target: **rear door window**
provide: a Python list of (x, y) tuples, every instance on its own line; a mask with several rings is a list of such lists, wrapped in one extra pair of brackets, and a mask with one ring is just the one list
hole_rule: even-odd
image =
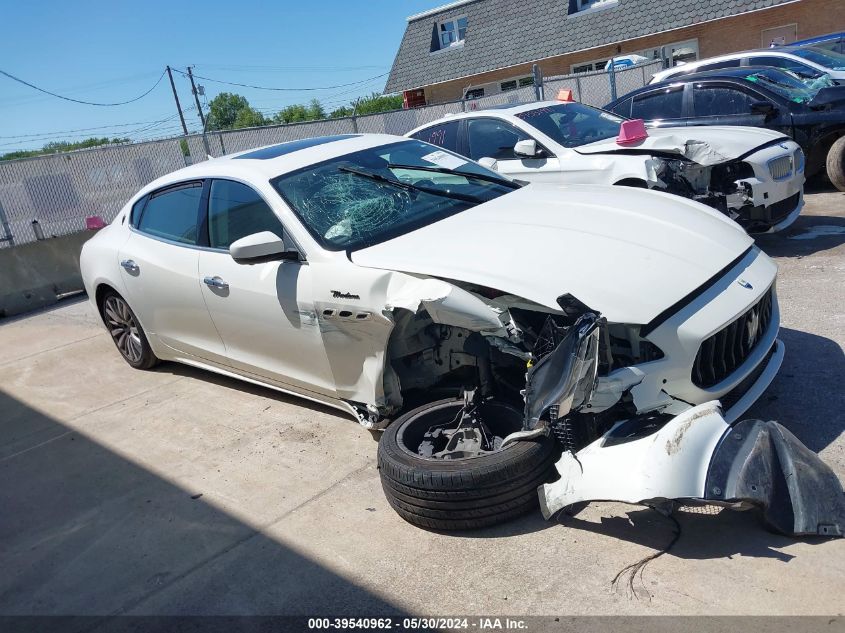
[(411, 135), (413, 138), (442, 147), (451, 151), (458, 152), (458, 139), (459, 121), (451, 121), (428, 127), (423, 129)]
[(718, 62), (710, 63), (699, 66), (695, 69), (695, 72), (699, 72), (722, 69), (729, 68), (739, 68), (741, 63), (741, 59), (734, 59), (732, 60), (726, 60)]
[(742, 90), (735, 87), (706, 84), (695, 84), (693, 93), (694, 115), (700, 117), (739, 115), (750, 115), (752, 104), (761, 100)]
[(625, 99), (609, 110), (619, 115), (627, 118), (631, 116), (632, 104), (632, 99)]
[(633, 101), (630, 116), (636, 119), (654, 120), (659, 119), (675, 119), (683, 117), (683, 85), (662, 89), (635, 97)]
[(202, 181), (181, 184), (152, 194), (144, 207), (138, 225), (138, 230), (153, 236), (191, 245), (197, 244), (197, 226), (199, 207), (202, 196)]
[(789, 71), (802, 78), (815, 78), (823, 74), (810, 66), (796, 60), (788, 58), (776, 56), (755, 56), (749, 58), (749, 65), (754, 66), (763, 66), (779, 68)]

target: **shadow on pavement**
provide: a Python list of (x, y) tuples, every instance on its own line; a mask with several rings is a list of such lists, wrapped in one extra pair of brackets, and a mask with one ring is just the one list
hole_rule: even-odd
[[(706, 559), (731, 558), (737, 554), (745, 557), (772, 558), (788, 563), (794, 556), (777, 550), (799, 541), (812, 544), (825, 543), (825, 538), (807, 538), (799, 539), (776, 534), (765, 530), (760, 517), (756, 511), (737, 511), (708, 507), (687, 510), (681, 509), (673, 514), (681, 527), (680, 538), (667, 554), (678, 558), (695, 560)], [(675, 525), (670, 519), (649, 508), (637, 508), (618, 516), (603, 517), (599, 523), (578, 519), (576, 510), (574, 516), (561, 513), (556, 520), (563, 527), (578, 529), (641, 545), (657, 551), (662, 551), (670, 544), (675, 532)]]
[(300, 397), (288, 394), (277, 390), (206, 370), (175, 362), (165, 361), (154, 367), (152, 371), (176, 376), (187, 377), (256, 396), (273, 399), (280, 402), (336, 417), (340, 420), (354, 424), (358, 423), (351, 416), (338, 409)]
[[(264, 614), (337, 616), (401, 614), (400, 608), (263, 534), (260, 526), (249, 525), (214, 506), (212, 502), (178, 486), (0, 391), (0, 447), (17, 443), (16, 452), (6, 451), (0, 465), (0, 615)], [(281, 511), (271, 524), (294, 511)]]
[(771, 257), (794, 257), (799, 258), (823, 251), (831, 250), (845, 243), (845, 218), (835, 216), (801, 215), (790, 228), (784, 231), (777, 233), (753, 236), (758, 247)]
[(845, 374), (845, 354), (840, 346), (834, 341), (824, 337), (788, 328), (781, 328), (779, 336), (786, 346), (784, 362), (778, 374), (768, 389), (743, 417), (777, 421), (784, 425), (809, 448), (818, 453), (834, 442), (845, 430), (845, 391), (842, 387)]

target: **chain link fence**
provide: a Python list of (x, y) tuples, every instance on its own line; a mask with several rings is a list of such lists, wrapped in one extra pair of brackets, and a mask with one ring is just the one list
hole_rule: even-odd
[[(536, 89), (530, 86), (474, 99), (369, 115), (210, 133), (142, 143), (109, 146), (10, 161), (0, 161), (0, 248), (87, 229), (87, 218), (98, 217), (109, 223), (130, 197), (139, 189), (158, 177), (210, 156), (217, 156), (283, 142), (316, 136), (359, 133), (379, 133), (401, 135), (420, 125), (436, 120), (448, 114), (536, 100)], [(612, 81), (619, 96), (646, 84), (654, 72), (662, 68), (660, 60), (611, 73), (601, 71), (544, 79), (545, 98), (553, 100), (561, 88), (571, 89), (575, 100), (592, 106), (602, 106), (612, 100)]]

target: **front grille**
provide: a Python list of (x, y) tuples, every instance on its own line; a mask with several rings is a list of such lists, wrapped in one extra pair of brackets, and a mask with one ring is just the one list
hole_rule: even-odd
[(781, 201), (774, 203), (767, 208), (768, 219), (774, 222), (776, 222), (788, 216), (797, 206), (800, 200), (800, 192), (799, 192)]
[(730, 410), (755, 384), (768, 366), (775, 352), (776, 347), (774, 343), (764, 358), (752, 372), (730, 391), (719, 399), (722, 405), (724, 412)]
[(797, 148), (793, 154), (793, 163), (796, 173), (800, 173), (804, 171), (805, 163), (805, 157), (803, 152), (801, 148)]
[(703, 389), (712, 387), (729, 377), (738, 367), (742, 365), (759, 343), (768, 329), (773, 316), (773, 288), (769, 288), (759, 301), (742, 315), (724, 328), (704, 341), (701, 345), (695, 359), (692, 370), (692, 383)]
[(790, 155), (786, 155), (770, 160), (768, 163), (769, 170), (771, 175), (774, 180), (783, 180), (791, 177), (793, 170), (793, 157)]

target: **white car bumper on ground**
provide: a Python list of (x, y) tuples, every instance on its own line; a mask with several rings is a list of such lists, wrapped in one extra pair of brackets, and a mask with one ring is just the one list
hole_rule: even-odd
[(778, 532), (797, 535), (841, 536), (845, 527), (845, 500), (839, 480), (830, 468), (779, 423), (748, 419), (731, 425), (725, 418), (717, 401), (700, 404), (673, 418), (660, 428), (634, 427), (627, 422), (620, 422), (601, 437), (576, 453), (565, 452), (555, 467), (561, 476), (558, 481), (541, 486), (538, 490), (542, 512), (547, 519), (565, 507), (585, 501), (604, 500), (659, 506), (671, 500), (689, 501), (740, 508), (750, 506), (761, 506), (765, 521)]

